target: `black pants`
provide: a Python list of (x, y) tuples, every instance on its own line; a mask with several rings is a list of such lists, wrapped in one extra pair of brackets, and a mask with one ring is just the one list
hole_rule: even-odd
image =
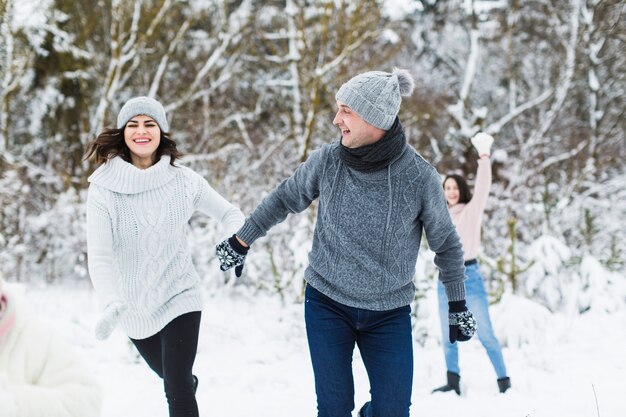
[(174, 319), (159, 332), (152, 336), (145, 339), (131, 339), (141, 355), (150, 367), (155, 372), (163, 379), (165, 392), (169, 407), (169, 417), (198, 417), (199, 413), (194, 391), (194, 383), (192, 375), (192, 369), (197, 351), (199, 328), (201, 317), (201, 311), (184, 314)]

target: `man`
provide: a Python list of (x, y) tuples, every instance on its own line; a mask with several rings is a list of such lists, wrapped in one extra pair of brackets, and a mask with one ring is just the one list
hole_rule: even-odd
[(288, 178), (275, 188), (259, 205), (236, 234), (218, 245), (217, 254), (223, 271), (236, 266), (240, 275), (248, 246), (291, 213), (301, 212), (319, 197), (317, 220), (306, 278), (305, 321), (315, 380), (319, 417), (349, 417), (354, 407), (354, 387), (352, 369), (352, 357), (355, 342), (359, 348), (369, 377), (371, 398), (361, 409), (359, 415), (365, 417), (408, 417), (412, 387), (413, 363), (410, 304), (414, 297), (413, 276), (423, 229), (432, 250), (449, 300), (451, 342), (470, 339), (475, 330), (473, 318), (465, 306), (464, 268), (461, 244), (449, 216), (438, 173), (408, 145), (398, 117), (402, 96), (411, 95), (414, 85), (412, 77), (407, 70), (395, 70), (391, 73), (376, 71), (360, 74), (343, 85), (336, 94), (338, 110), (333, 122), (341, 131), (341, 141), (321, 146)]

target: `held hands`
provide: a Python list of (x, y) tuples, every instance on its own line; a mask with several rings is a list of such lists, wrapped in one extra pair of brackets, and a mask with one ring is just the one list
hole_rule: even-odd
[(467, 341), (475, 334), (477, 327), (476, 322), (471, 312), (467, 309), (465, 300), (449, 302), (449, 312), (448, 316), (449, 324), (449, 339), (450, 343), (455, 343), (455, 341)]
[(245, 247), (240, 243), (235, 234), (228, 239), (223, 241), (216, 246), (216, 254), (220, 263), (220, 268), (222, 271), (226, 271), (231, 268), (235, 267), (235, 275), (240, 278), (244, 266), (245, 258), (248, 252), (249, 248)]
[(481, 156), (485, 155), (489, 156), (490, 154), (491, 147), (495, 139), (490, 135), (481, 131), (471, 138), (471, 142), (474, 147), (477, 151), (480, 157)]
[(114, 301), (107, 306), (98, 322), (97, 322), (95, 330), (95, 335), (98, 340), (103, 340), (109, 337), (112, 332), (117, 325), (121, 317), (128, 309), (128, 305), (121, 301)]

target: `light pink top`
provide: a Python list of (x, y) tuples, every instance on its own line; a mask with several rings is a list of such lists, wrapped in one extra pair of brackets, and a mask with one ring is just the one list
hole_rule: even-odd
[(474, 189), (473, 196), (469, 203), (465, 204), (457, 204), (448, 208), (453, 222), (459, 235), (463, 248), (465, 260), (473, 259), (477, 257), (481, 241), (481, 230), (482, 218), (492, 182), (491, 162), (489, 158), (482, 158), (478, 160), (478, 166)]

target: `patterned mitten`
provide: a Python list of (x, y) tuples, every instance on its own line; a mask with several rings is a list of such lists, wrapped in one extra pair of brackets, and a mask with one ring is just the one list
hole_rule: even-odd
[(244, 266), (245, 258), (249, 249), (240, 244), (235, 235), (233, 235), (216, 246), (216, 254), (220, 263), (220, 270), (225, 271), (234, 267), (235, 267), (235, 275), (240, 278)]
[(449, 312), (448, 316), (449, 322), (449, 337), (450, 343), (454, 343), (457, 341), (467, 341), (475, 334), (477, 327), (476, 322), (471, 312), (467, 309), (465, 300), (449, 302)]

